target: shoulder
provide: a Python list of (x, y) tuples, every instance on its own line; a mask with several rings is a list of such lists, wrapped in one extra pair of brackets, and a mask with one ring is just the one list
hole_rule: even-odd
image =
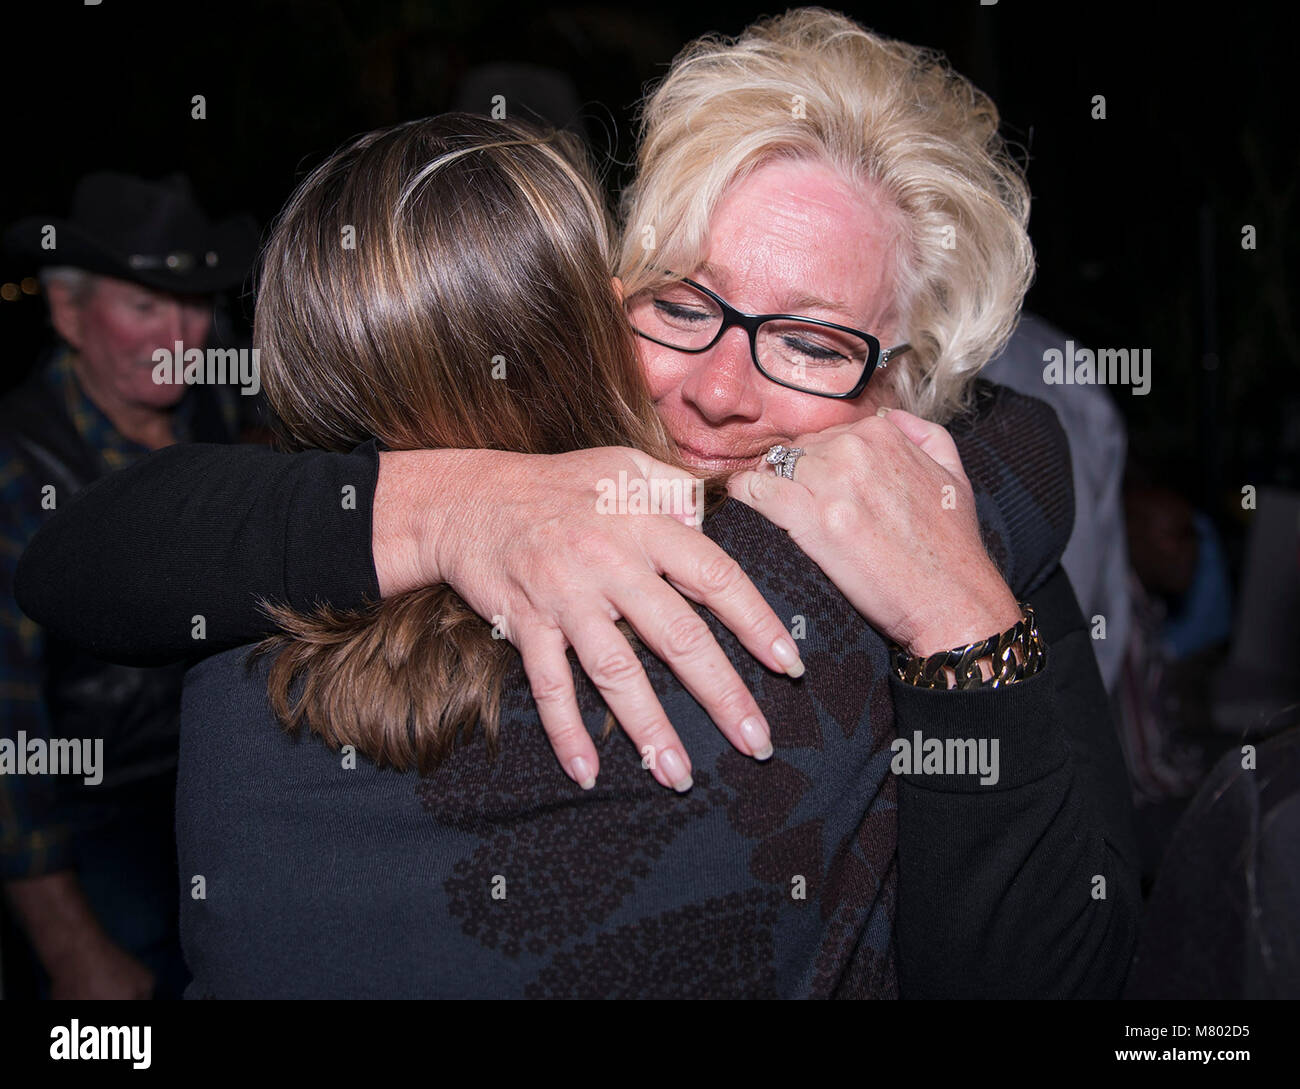
[(242, 815), (249, 821), (273, 820), (285, 797), (293, 797), (300, 813), (326, 818), (321, 811), (345, 797), (365, 809), (379, 803), (379, 796), (366, 800), (384, 782), (393, 783), (398, 777), (381, 778), (378, 768), (363, 759), (351, 765), (306, 727), (291, 735), (281, 726), (269, 702), (267, 681), (272, 658), (268, 656), (253, 657), (254, 643), (209, 656), (186, 671), (181, 704), (178, 806), (187, 815), (218, 810)]
[(963, 442), (1006, 459), (1030, 445), (1040, 458), (1032, 465), (1041, 472), (1051, 472), (1054, 460), (1068, 462), (1068, 442), (1056, 409), (1045, 400), (981, 376), (975, 379), (969, 410), (950, 421), (949, 430), (960, 446)]
[(1073, 529), (1075, 499), (1069, 443), (1054, 409), (1044, 401), (981, 378), (976, 380), (971, 409), (948, 425), (975, 494), (988, 549), (1014, 591), (1021, 594), (1042, 583), (1061, 559)]
[(804, 552), (787, 532), (748, 506), (729, 498), (705, 523), (704, 532), (739, 563), (756, 587), (780, 614), (784, 608), (787, 615), (810, 612), (845, 629), (856, 629), (856, 611), (821, 568)]
[[(259, 674), (252, 659), (254, 645), (246, 645), (208, 656), (190, 667), (185, 674), (182, 714), (182, 730), (193, 737), (195, 744), (206, 746), (216, 744), (234, 749), (239, 743), (236, 733), (260, 731), (269, 712), (265, 704), (265, 676)], [(220, 729), (208, 728), (219, 721)]]
[(254, 780), (263, 786), (283, 770), (283, 765), (314, 746), (303, 746), (281, 729), (271, 708), (267, 693), (268, 660), (254, 657), (255, 644), (248, 644), (208, 656), (192, 665), (185, 673), (181, 709), (181, 740), (182, 774), (195, 789), (201, 783), (211, 790), (222, 784), (212, 778), (212, 768), (237, 769), (245, 779), (235, 790), (243, 793)]

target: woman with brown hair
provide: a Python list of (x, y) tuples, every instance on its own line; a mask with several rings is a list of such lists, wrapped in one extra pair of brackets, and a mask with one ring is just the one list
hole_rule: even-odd
[[(609, 276), (610, 225), (578, 148), (568, 138), (463, 114), (414, 122), (358, 139), (332, 156), (300, 185), (283, 212), (263, 256), (254, 333), (262, 355), (264, 385), (286, 449), (345, 451), (374, 438), (387, 450), (490, 448), (542, 455), (600, 446), (627, 446), (667, 461), (676, 455), (647, 395), (621, 302)], [(275, 708), (292, 727), (309, 720), (332, 745), (350, 743), (381, 764), (426, 770), (448, 754), (457, 735), (481, 721), (489, 745), (495, 743), (501, 682), (513, 653), (504, 633), (475, 615), (449, 587), (434, 585), (395, 595), (368, 613), (307, 617), (276, 605), (271, 612), (287, 635), (264, 647), (278, 651), (269, 679)], [(300, 676), (306, 687), (290, 711), (289, 685)]]
[[(202, 956), (195, 969), (220, 993), (246, 993), (259, 964), (276, 965), (283, 994), (360, 990), (369, 968), (317, 962), (321, 946), (365, 952), (376, 973), (372, 993), (893, 993), (893, 943), (903, 995), (1105, 995), (1118, 993), (1132, 945), (1137, 896), (1121, 766), (1085, 624), (1059, 562), (1072, 517), (1068, 448), (1044, 405), (975, 377), (1013, 325), (1032, 266), (1027, 192), (988, 99), (929, 52), (810, 8), (688, 45), (646, 103), (637, 179), (617, 265), (657, 417), (677, 458), (631, 453), (639, 401), (595, 422), (586, 387), (616, 361), (584, 347), (611, 300), (608, 267), (582, 297), (604, 300), (585, 317), (572, 312), (577, 229), (591, 197), (569, 195), (572, 218), (549, 211), (557, 190), (485, 156), (425, 148), (401, 177), (367, 150), (350, 181), (315, 178), (336, 196), (310, 203), (284, 265), (288, 279), (315, 278), (282, 305), (294, 341), (372, 362), (385, 405), (357, 367), (351, 382), (303, 364), (318, 387), (283, 409), (318, 450), (162, 454), (58, 515), (29, 549), (18, 599), (36, 616), (103, 652), (161, 661), (192, 653), (191, 614), (209, 619), (207, 647), (261, 638), (267, 625), (248, 603), (261, 595), (310, 615), (318, 601), (361, 617), (278, 614), (293, 645), (277, 645), (275, 688), (283, 715), (297, 714), (346, 747), (294, 749), (269, 727), (262, 689), (231, 687), (227, 663), (198, 667), (190, 711), (212, 716), (202, 768), (238, 757), (197, 814), (256, 819), (260, 837), (222, 863), (230, 837), (208, 839), (191, 872), (238, 871), (242, 904), (214, 896), (213, 878), (193, 924), (228, 953), (262, 919), (275, 918), (243, 971)], [(433, 756), (472, 718), (494, 687), (477, 682), (495, 664), (477, 636), (454, 637), (449, 651), (423, 649), (420, 624), (376, 611), (375, 601), (415, 602), (450, 632), (472, 631), (446, 587), (519, 651), (506, 659), (500, 758), (486, 761), (486, 729), (452, 752), (422, 786), (423, 817), (402, 778), (356, 758), (349, 730), (417, 762), (428, 738), (403, 729), (402, 709), (438, 726)], [(597, 498), (628, 485), (696, 479), (686, 471), (731, 472), (728, 487), (748, 509), (724, 503), (702, 535), (669, 518), (609, 512)], [(479, 448), (387, 449), (391, 413), (444, 403)], [(531, 419), (545, 391), (572, 420), (553, 454), (499, 439), (493, 413)], [(393, 362), (395, 351), (443, 353), (482, 402), (422, 390), (424, 370)], [(431, 218), (425, 238), (394, 232), (445, 182), (461, 238)], [(501, 401), (518, 366), (547, 355), (553, 387), (531, 388), (522, 410)], [(403, 663), (437, 679), (469, 672), (468, 703), (438, 686), (411, 691)], [(460, 968), (436, 980), (411, 975), (404, 940)], [(651, 778), (678, 791), (655, 809), (639, 784)], [(598, 738), (607, 706), (634, 741)], [(176, 559), (164, 580), (137, 558), (162, 552)], [(1001, 754), (972, 779), (962, 752)], [(452, 167), (497, 171), (497, 177), (457, 183)], [(575, 697), (569, 646), (591, 682)], [(600, 823), (577, 819), (583, 805), (604, 804)], [(305, 962), (300, 980), (283, 967), (294, 949)], [(389, 248), (362, 256), (334, 239)], [(636, 936), (681, 958), (665, 965)], [(654, 660), (614, 625), (620, 616)]]
[[(895, 840), (885, 670), (860, 616), (778, 528), (729, 501), (708, 527), (737, 556), (762, 557), (773, 576), (759, 587), (806, 620), (816, 672), (801, 683), (757, 669), (728, 634), (721, 637), (771, 712), (784, 759), (763, 766), (729, 751), (685, 689), (646, 657), (658, 693), (696, 753), (693, 790), (666, 798), (643, 770), (656, 756), (600, 729), (606, 712), (589, 686), (582, 701), (605, 771), (596, 787), (584, 791), (556, 769), (516, 652), (445, 585), (413, 590), (351, 613), (270, 606), (283, 634), (206, 660), (186, 677), (178, 815), (185, 954), (195, 974), (192, 995), (895, 995), (891, 923)], [(346, 450), (373, 438), (388, 449), (480, 447), (547, 455), (592, 446), (621, 446), (676, 460), (646, 390), (619, 295), (608, 274), (610, 235), (590, 177), (562, 136), (465, 115), (448, 115), (363, 136), (330, 157), (298, 187), (265, 250), (255, 327), (265, 386), (289, 447)]]

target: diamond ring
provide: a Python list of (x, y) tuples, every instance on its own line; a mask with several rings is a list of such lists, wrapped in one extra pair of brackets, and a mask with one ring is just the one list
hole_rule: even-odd
[(802, 448), (788, 448), (781, 444), (773, 445), (767, 452), (765, 458), (766, 463), (772, 466), (776, 475), (792, 480), (796, 461), (806, 453)]

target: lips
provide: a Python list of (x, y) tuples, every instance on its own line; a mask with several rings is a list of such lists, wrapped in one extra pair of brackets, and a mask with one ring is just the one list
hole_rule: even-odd
[(738, 453), (719, 444), (704, 448), (677, 439), (677, 446), (684, 460), (693, 468), (704, 469), (712, 471), (731, 471), (754, 468), (758, 460), (768, 447), (765, 446), (752, 452), (742, 452)]

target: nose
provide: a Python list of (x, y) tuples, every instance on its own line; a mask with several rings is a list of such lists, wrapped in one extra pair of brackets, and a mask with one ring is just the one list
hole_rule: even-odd
[(203, 347), (207, 340), (211, 319), (211, 312), (206, 306), (182, 300), (169, 300), (162, 314), (163, 327), (168, 343), (178, 340), (183, 341), (187, 347)]
[(206, 345), (211, 329), (213, 318), (211, 309), (200, 306), (193, 306), (185, 309), (182, 314), (181, 319), (184, 324), (187, 339), (199, 346)]
[(162, 334), (168, 344), (184, 339), (186, 328), (184, 309), (178, 301), (169, 299), (161, 305), (159, 317)]
[(713, 426), (729, 421), (753, 422), (761, 416), (762, 402), (758, 383), (763, 381), (753, 362), (748, 334), (742, 328), (730, 328), (709, 351), (693, 357), (694, 367), (683, 382), (681, 390), (683, 400), (694, 408)]

